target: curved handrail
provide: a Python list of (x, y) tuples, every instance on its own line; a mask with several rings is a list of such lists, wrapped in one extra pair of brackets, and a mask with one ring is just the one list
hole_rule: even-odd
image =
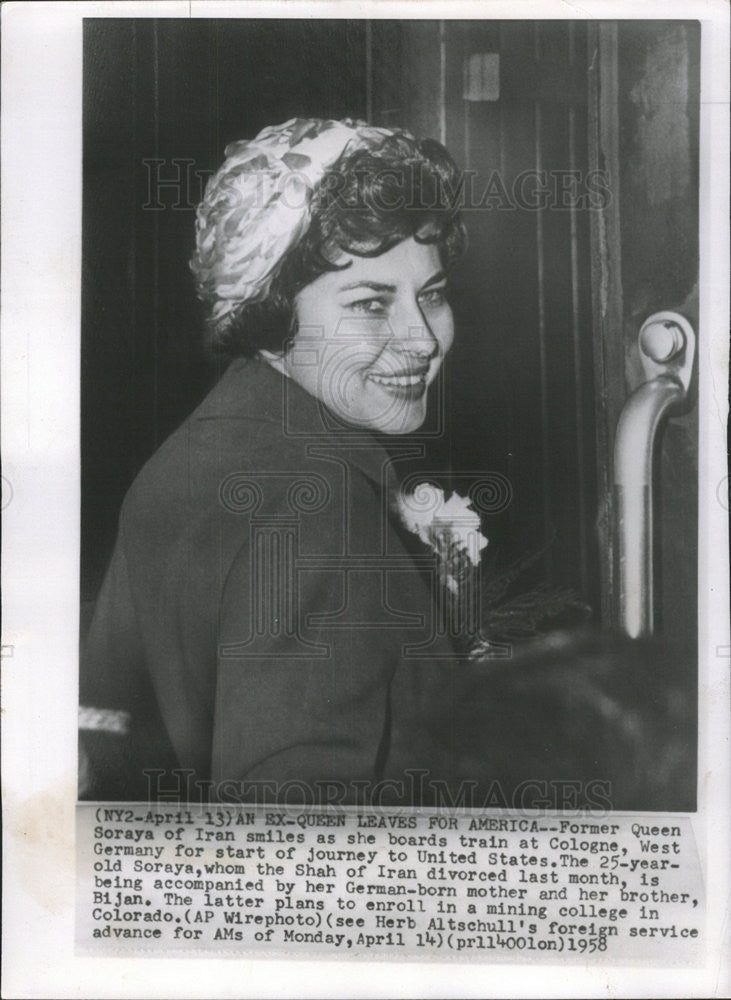
[(615, 439), (614, 464), (619, 556), (619, 625), (632, 638), (653, 634), (653, 506), (652, 481), (654, 445), (659, 426), (666, 413), (685, 399), (685, 387), (673, 376), (661, 375), (643, 384), (629, 397), (620, 415)]

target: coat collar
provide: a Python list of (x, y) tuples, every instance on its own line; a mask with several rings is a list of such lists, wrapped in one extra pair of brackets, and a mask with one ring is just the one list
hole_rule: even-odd
[(299, 444), (310, 456), (338, 458), (356, 466), (378, 486), (393, 491), (397, 486), (397, 477), (393, 468), (394, 460), (421, 456), (422, 446), (415, 442), (410, 444), (407, 438), (389, 439), (387, 448), (385, 436), (345, 424), (337, 419), (321, 402), (263, 360), (256, 358), (233, 360), (220, 380), (195, 413), (192, 419), (250, 421), (271, 425), (273, 436), (277, 430), (288, 442)]

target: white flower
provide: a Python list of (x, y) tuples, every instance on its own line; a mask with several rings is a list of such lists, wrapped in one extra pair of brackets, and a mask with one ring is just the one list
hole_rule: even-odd
[(479, 564), (482, 550), (488, 545), (488, 540), (481, 532), (480, 515), (472, 508), (470, 499), (454, 493), (446, 501), (444, 491), (428, 483), (422, 483), (410, 494), (399, 493), (396, 502), (397, 509), (403, 524), (436, 552), (443, 566), (445, 583), (452, 593), (458, 592), (460, 574), (465, 558), (475, 567)]

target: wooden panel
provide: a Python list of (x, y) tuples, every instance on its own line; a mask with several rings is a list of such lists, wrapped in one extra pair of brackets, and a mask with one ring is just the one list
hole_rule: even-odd
[(624, 399), (624, 347), (620, 334), (623, 310), (620, 226), (620, 199), (617, 24), (601, 24), (590, 28), (588, 43), (589, 71), (589, 166), (592, 171), (603, 171), (608, 182), (609, 198), (591, 217), (594, 373), (597, 390), (595, 397), (597, 464), (600, 504), (597, 523), (600, 541), (601, 610), (603, 624), (608, 627), (617, 621), (616, 557), (613, 526), (615, 517), (613, 500), (612, 455), (615, 429)]
[[(691, 321), (702, 343), (703, 331), (698, 331), (698, 146), (700, 25), (696, 22), (669, 22), (621, 24), (619, 65), (621, 132), (620, 161), (622, 192), (621, 232), (623, 251), (623, 338), (627, 357), (626, 385), (629, 392), (642, 380), (637, 361), (636, 338), (646, 316), (661, 309), (677, 310)], [(670, 418), (659, 441), (656, 480), (656, 625), (690, 665), (696, 662), (697, 625), (698, 409), (694, 384), (685, 414)]]
[[(611, 199), (606, 209), (593, 215), (592, 244), (594, 304), (595, 369), (597, 385), (597, 472), (604, 501), (601, 518), (603, 619), (608, 626), (616, 621), (616, 553), (611, 488), (614, 435), (619, 414), (628, 395), (644, 380), (635, 344), (643, 320), (656, 310), (679, 310), (697, 327), (698, 219), (697, 215), (698, 79), (699, 30), (695, 22), (653, 22), (604, 24), (592, 29), (590, 40), (590, 154), (592, 167), (609, 171)], [(685, 415), (671, 419), (661, 436), (656, 481), (656, 626), (691, 663), (695, 658), (697, 479), (697, 410), (692, 399)]]

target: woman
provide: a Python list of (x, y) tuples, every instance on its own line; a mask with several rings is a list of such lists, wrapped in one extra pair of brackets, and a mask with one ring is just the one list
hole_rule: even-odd
[(425, 420), (427, 396), (453, 340), (453, 321), (446, 295), (447, 274), (463, 249), (464, 233), (456, 211), (459, 174), (439, 143), (359, 123), (296, 119), (228, 147), (226, 161), (209, 183), (197, 216), (197, 247), (191, 266), (210, 313), (208, 345), (231, 362), (219, 384), (143, 469), (124, 501), (115, 553), (96, 606), (82, 669), (82, 703), (106, 711), (86, 716), (97, 797), (130, 798), (173, 792), (186, 772), (181, 797), (278, 798), (287, 781), (328, 788), (344, 802), (366, 797), (376, 783), (390, 781), (396, 797), (410, 802), (424, 798), (408, 784), (415, 769), (452, 784), (459, 761), (435, 736), (427, 718), (434, 705), (448, 706), (455, 653), (434, 612), (434, 559), (423, 556), (391, 513), (399, 474), (381, 438), (416, 431)]
[[(81, 665), (82, 735), (92, 766), (82, 795), (95, 798), (439, 804), (554, 807), (689, 808), (694, 782), (687, 722), (666, 662), (644, 647), (597, 638), (552, 636), (503, 662), (482, 649), (481, 660), (460, 660), (450, 638), (451, 617), (484, 545), (475, 511), (451, 497), (451, 546), (442, 546), (419, 505), (439, 498), (427, 488), (410, 508), (399, 497), (400, 462), (416, 454), (406, 436), (425, 421), (427, 397), (454, 337), (445, 282), (465, 243), (456, 207), (460, 176), (446, 150), (435, 142), (360, 123), (296, 119), (231, 146), (197, 213), (197, 247), (191, 265), (209, 312), (208, 345), (229, 363), (217, 387), (142, 469), (123, 503), (116, 549), (97, 603)], [(667, 682), (656, 684), (660, 662)]]

